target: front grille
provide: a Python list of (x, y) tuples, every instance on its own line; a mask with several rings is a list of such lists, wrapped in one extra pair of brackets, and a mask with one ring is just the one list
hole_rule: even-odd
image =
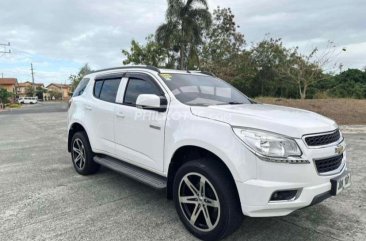
[(332, 171), (337, 169), (341, 165), (343, 157), (343, 154), (325, 159), (315, 160), (316, 167), (318, 171), (318, 173), (324, 173)]
[(337, 141), (340, 139), (340, 134), (339, 130), (336, 130), (335, 132), (328, 134), (321, 135), (311, 136), (305, 138), (305, 141), (308, 146), (320, 146), (325, 145), (336, 142)]

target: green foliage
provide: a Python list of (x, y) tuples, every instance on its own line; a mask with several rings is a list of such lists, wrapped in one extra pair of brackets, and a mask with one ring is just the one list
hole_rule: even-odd
[(27, 97), (33, 97), (35, 93), (34, 87), (32, 86), (27, 86), (25, 90), (25, 93)]
[(14, 96), (13, 95), (12, 93), (7, 91), (6, 89), (2, 88), (0, 88), (0, 103), (7, 104), (5, 103), (9, 103), (10, 98)]
[(75, 90), (79, 83), (85, 75), (86, 75), (94, 71), (88, 66), (90, 65), (86, 64), (79, 70), (79, 71), (77, 75), (71, 75), (70, 74), (69, 79), (71, 83), (71, 87), (72, 93)]
[(222, 8), (218, 7), (213, 12), (213, 19), (212, 26), (205, 32), (201, 55), (201, 63), (200, 68), (214, 73), (219, 77), (229, 81), (233, 80), (236, 76), (238, 71), (243, 65), (243, 60), (246, 60), (245, 64), (248, 65), (247, 59), (244, 50), (245, 41), (244, 39), (244, 35), (237, 31), (239, 27), (235, 23), (233, 15), (230, 8)]
[(46, 93), (47, 93), (47, 89), (46, 89), (42, 87), (38, 86), (39, 87), (36, 87), (35, 95), (39, 98), (37, 99), (43, 99), (43, 94)]
[(329, 96), (344, 98), (348, 97), (361, 99), (362, 98), (366, 98), (366, 72), (358, 69), (349, 69), (333, 77), (329, 84), (329, 90), (326, 91)]
[(62, 98), (62, 92), (58, 91), (55, 91), (51, 90), (50, 92), (49, 90), (49, 94), (52, 101), (54, 96), (55, 101), (56, 100), (61, 100)]
[[(291, 48), (285, 47), (281, 38), (272, 38), (267, 36), (261, 41), (253, 44), (248, 49), (244, 36), (235, 22), (235, 17), (230, 8), (223, 8), (217, 7), (213, 12), (213, 16), (209, 13), (206, 0), (168, 0), (168, 8), (166, 12), (166, 22), (157, 28), (154, 41), (154, 35), (149, 35), (146, 39), (146, 44), (142, 45), (134, 40), (131, 43), (130, 51), (125, 50), (121, 52), (128, 58), (122, 63), (127, 64), (146, 64), (161, 67), (186, 69), (198, 69), (208, 71), (229, 82), (250, 97), (263, 96), (268, 96), (288, 98), (312, 98), (341, 97), (366, 98), (365, 71), (355, 70), (347, 70), (338, 75), (325, 74), (323, 69), (331, 63), (337, 55), (334, 43), (330, 42), (321, 51), (316, 47), (308, 54), (301, 53), (298, 47)], [(343, 47), (342, 51), (346, 51)]]
[(122, 50), (123, 55), (124, 55), (128, 58), (122, 62), (124, 64), (140, 64), (151, 65), (159, 67), (165, 67), (165, 62), (168, 57), (168, 50), (157, 43), (154, 39), (154, 35), (149, 35), (146, 39), (146, 45), (141, 45), (136, 41), (132, 39), (131, 44), (130, 51), (126, 50)]
[(21, 108), (21, 104), (15, 103), (10, 103), (5, 105), (7, 106), (5, 107), (12, 108)]
[(199, 66), (198, 46), (202, 43), (202, 39), (203, 31), (209, 28), (211, 24), (211, 13), (209, 12), (206, 0), (191, 0), (187, 1), (181, 0), (168, 0), (168, 8), (166, 12), (166, 23), (160, 25), (156, 31), (156, 38), (157, 42), (169, 50), (171, 56), (174, 56), (174, 52), (179, 52), (179, 63), (180, 69), (184, 69), (188, 67), (193, 69)]

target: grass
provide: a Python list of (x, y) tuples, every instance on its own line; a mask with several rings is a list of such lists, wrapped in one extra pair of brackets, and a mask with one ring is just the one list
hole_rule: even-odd
[(4, 105), (8, 108), (21, 108), (21, 105), (17, 103), (12, 103)]
[(266, 97), (260, 97), (255, 100), (261, 103), (279, 105), (293, 107), (312, 111), (321, 114), (330, 118), (334, 120), (339, 124), (344, 125), (366, 124), (366, 99), (359, 100), (357, 99), (305, 99), (307, 100), (291, 99), (274, 98)]

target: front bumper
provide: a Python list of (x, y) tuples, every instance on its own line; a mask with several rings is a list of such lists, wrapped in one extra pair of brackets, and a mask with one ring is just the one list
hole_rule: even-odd
[[(304, 152), (304, 157), (311, 162), (308, 164), (296, 164), (274, 163), (263, 161), (257, 158), (257, 178), (248, 180), (243, 182), (236, 181), (242, 209), (244, 215), (256, 217), (284, 216), (298, 209), (312, 205), (330, 197), (331, 185), (331, 179), (340, 175), (347, 170), (346, 161), (347, 156), (345, 151), (340, 168), (335, 172), (325, 175), (319, 174), (315, 166), (314, 161), (316, 159), (329, 157), (335, 154), (334, 150), (335, 146), (319, 149), (310, 149), (300, 146)], [(272, 193), (283, 190), (294, 190), (298, 190), (296, 197), (290, 200), (278, 201), (270, 201)], [(340, 145), (346, 145), (343, 141)]]

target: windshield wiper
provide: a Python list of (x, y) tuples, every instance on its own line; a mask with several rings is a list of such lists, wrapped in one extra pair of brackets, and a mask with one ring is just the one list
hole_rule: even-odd
[(241, 102), (237, 102), (231, 101), (233, 102), (229, 102), (217, 104), (218, 105), (236, 105), (245, 104)]

